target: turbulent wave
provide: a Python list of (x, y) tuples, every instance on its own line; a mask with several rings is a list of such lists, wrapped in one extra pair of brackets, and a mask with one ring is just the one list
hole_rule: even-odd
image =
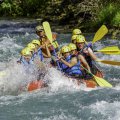
[[(120, 100), (120, 74), (119, 76), (120, 67), (108, 65), (100, 63), (96, 63), (104, 73), (106, 81), (107, 80), (115, 86), (112, 88), (99, 88), (89, 89), (84, 85), (78, 86), (71, 81), (70, 78), (65, 77), (61, 72), (54, 68), (49, 68), (48, 65), (49, 60), (45, 62), (45, 66), (47, 70), (45, 72), (45, 76), (42, 80), (49, 82), (49, 87), (41, 90), (37, 90), (32, 92), (19, 91), (22, 85), (24, 86), (31, 81), (36, 79), (37, 73), (37, 69), (31, 70), (27, 73), (25, 71), (23, 66), (16, 63), (20, 56), (19, 53), (22, 48), (33, 39), (37, 37), (34, 32), (34, 27), (36, 23), (24, 22), (5, 21), (1, 21), (0, 24), (1, 27), (0, 32), (0, 72), (6, 72), (0, 79), (0, 120), (59, 120), (116, 120), (120, 120), (120, 106), (119, 108)], [(111, 45), (120, 45), (120, 42), (113, 40), (108, 37), (107, 39), (104, 39), (94, 44), (94, 49), (100, 49), (106, 46)], [(100, 59), (120, 61), (120, 55), (104, 55), (100, 53), (95, 53)], [(58, 34), (58, 40), (60, 45), (67, 44), (70, 40), (71, 34)], [(87, 39), (91, 39), (91, 37), (87, 36)]]

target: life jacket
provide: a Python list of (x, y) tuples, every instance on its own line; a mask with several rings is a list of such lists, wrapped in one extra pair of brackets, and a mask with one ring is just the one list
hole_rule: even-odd
[[(82, 75), (82, 73), (80, 69), (80, 61), (78, 61), (77, 64), (72, 67), (71, 68), (66, 65), (63, 63), (61, 65), (62, 71), (69, 75)], [(65, 60), (68, 62), (70, 62), (73, 56), (69, 55)]]
[(43, 55), (41, 49), (39, 48), (37, 52), (33, 54), (33, 61), (35, 57), (38, 56), (39, 56), (40, 60), (43, 61)]
[(24, 58), (24, 57), (21, 56), (20, 61), (24, 66), (29, 66), (27, 65), (33, 64), (33, 60), (32, 57), (28, 63)]
[(59, 45), (57, 41), (57, 34), (53, 33), (52, 36), (53, 36), (53, 40), (52, 45), (53, 45), (55, 49), (59, 47)]
[(80, 54), (82, 54), (85, 58), (90, 67), (92, 67), (92, 63), (93, 61), (91, 57), (86, 53), (85, 54), (84, 49), (89, 49), (88, 48), (90, 47), (91, 48), (88, 43), (88, 45), (85, 44), (83, 48), (83, 49), (79, 50), (78, 50)]

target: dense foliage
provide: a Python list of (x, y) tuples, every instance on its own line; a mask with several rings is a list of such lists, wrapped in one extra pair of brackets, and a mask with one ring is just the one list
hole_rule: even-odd
[(0, 6), (0, 16), (10, 16), (17, 17), (15, 16), (19, 17), (23, 17), (21, 16), (28, 17), (33, 16), (39, 13), (40, 14), (44, 9), (48, 3), (49, 0), (4, 0), (2, 4)]
[(3, 3), (0, 4), (0, 16), (3, 17), (15, 17), (13, 18), (20, 17), (28, 17), (41, 18), (44, 20), (46, 19), (54, 23), (58, 23), (60, 25), (69, 25), (69, 28), (74, 28), (72, 27), (78, 26), (82, 28), (84, 30), (88, 30), (92, 31), (93, 26), (95, 28), (100, 26), (103, 24), (105, 24), (112, 28), (114, 28), (114, 27), (119, 29), (120, 25), (120, 1), (118, 0), (89, 0), (89, 3), (88, 0), (3, 0)]

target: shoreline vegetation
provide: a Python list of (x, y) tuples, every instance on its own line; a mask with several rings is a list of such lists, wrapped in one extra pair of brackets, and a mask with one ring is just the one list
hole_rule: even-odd
[(68, 31), (68, 32), (75, 28), (79, 28), (85, 33), (94, 32), (103, 24), (105, 24), (109, 29), (109, 34), (112, 34), (112, 38), (116, 39), (114, 38), (120, 37), (120, 0), (94, 0), (46, 0), (0, 0), (2, 1), (0, 5), (0, 19), (5, 19), (3, 18), (10, 19), (26, 18), (29, 19), (36, 19), (37, 22), (41, 22), (46, 20), (50, 22), (51, 25), (58, 26), (57, 28), (56, 26), (57, 31), (61, 29), (66, 32)]

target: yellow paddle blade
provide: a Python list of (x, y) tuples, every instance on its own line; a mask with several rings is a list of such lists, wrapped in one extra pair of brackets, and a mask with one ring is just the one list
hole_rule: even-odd
[(115, 65), (120, 66), (120, 61), (116, 61), (104, 60), (97, 60), (97, 62), (101, 62), (105, 64)]
[(102, 78), (100, 78), (94, 75), (94, 77), (98, 85), (102, 87), (112, 87), (112, 85), (108, 82)]
[(103, 36), (108, 33), (108, 30), (106, 26), (104, 25), (102, 25), (96, 33), (93, 39), (92, 44), (93, 44), (97, 41), (101, 39), (102, 39)]
[(99, 86), (104, 87), (112, 87), (112, 85), (104, 79), (102, 78), (100, 78), (94, 75), (81, 65), (81, 67), (85, 69), (88, 73), (92, 75)]
[(45, 33), (47, 37), (50, 41), (51, 44), (53, 39), (52, 37), (52, 33), (51, 30), (50, 25), (46, 20), (44, 23), (43, 21), (43, 26)]
[(112, 55), (120, 55), (120, 50), (118, 51), (112, 51), (108, 52), (106, 51), (102, 51), (102, 53)]
[(111, 47), (106, 47), (100, 50), (97, 50), (97, 52), (101, 52), (105, 54), (108, 54), (111, 55), (109, 54), (114, 55), (119, 55), (120, 54), (120, 50), (119, 50), (118, 46), (109, 46)]
[(109, 46), (111, 47), (106, 47), (100, 50), (96, 50), (99, 52), (111, 52), (112, 50), (112, 52), (116, 51), (114, 52), (119, 51), (120, 51), (118, 47), (119, 46)]

